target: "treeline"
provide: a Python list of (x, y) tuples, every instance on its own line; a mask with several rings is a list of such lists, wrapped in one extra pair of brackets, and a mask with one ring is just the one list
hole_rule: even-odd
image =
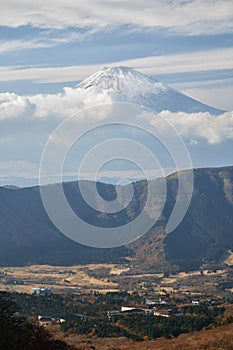
[(104, 317), (96, 317), (92, 318), (75, 321), (68, 321), (62, 324), (61, 328), (63, 332), (71, 331), (73, 333), (81, 335), (86, 335), (91, 337), (95, 336), (103, 338), (120, 337), (124, 337), (132, 339), (135, 341), (140, 341), (144, 339), (133, 330), (128, 330), (114, 322), (110, 322)]
[(130, 331), (132, 331), (143, 338), (154, 339), (161, 337), (171, 338), (177, 336), (182, 333), (186, 333), (200, 330), (205, 327), (214, 322), (214, 318), (208, 315), (188, 316), (184, 315), (182, 316), (178, 316), (164, 317), (160, 316), (146, 315), (141, 316), (129, 315), (131, 316), (117, 318), (117, 325), (124, 327)]
[(24, 293), (11, 293), (16, 303), (20, 305), (23, 314), (29, 316), (34, 316), (43, 314), (64, 313), (62, 314), (75, 313), (91, 316), (101, 315), (103, 311), (114, 310), (118, 310), (121, 305), (128, 304), (134, 304), (136, 305), (145, 300), (140, 298), (137, 293), (130, 294), (126, 292), (121, 292), (101, 294), (94, 292), (93, 295), (88, 297), (88, 301), (81, 296), (75, 295), (65, 295), (53, 294), (48, 296), (32, 295)]
[[(177, 337), (179, 334), (197, 331), (214, 323), (224, 312), (224, 308), (215, 307), (204, 305), (195, 306), (188, 305), (176, 310), (177, 315), (168, 317), (155, 316), (151, 314), (147, 315), (127, 314), (117, 314), (107, 317), (107, 311), (112, 310), (119, 310), (121, 305), (145, 305), (145, 300), (137, 294), (131, 294), (124, 292), (101, 294), (93, 293), (86, 297), (75, 295), (61, 295), (39, 296), (14, 293), (12, 296), (16, 302), (21, 306), (22, 313), (28, 316), (47, 315), (51, 315), (56, 313), (65, 315), (74, 314), (80, 315), (78, 319), (68, 317), (66, 322), (62, 324), (62, 330), (82, 335), (105, 337), (126, 337), (138, 341), (145, 339), (154, 339), (160, 337)], [(174, 304), (171, 309), (175, 310)]]
[(68, 321), (62, 325), (62, 331), (71, 331), (78, 334), (83, 334), (91, 336), (108, 337), (118, 337), (123, 336), (138, 341), (145, 339), (155, 339), (161, 337), (171, 338), (176, 337), (180, 334), (201, 330), (214, 322), (216, 317), (223, 314), (225, 308), (211, 308), (194, 306), (196, 307), (187, 308), (181, 316), (176, 316), (166, 317), (150, 315), (114, 315), (109, 320), (106, 316), (102, 315), (102, 317), (96, 316), (95, 318), (85, 319), (77, 321)]

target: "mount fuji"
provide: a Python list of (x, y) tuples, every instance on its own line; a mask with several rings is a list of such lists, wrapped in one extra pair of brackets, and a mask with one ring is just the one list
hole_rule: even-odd
[(180, 111), (188, 113), (208, 112), (213, 115), (218, 115), (223, 113), (224, 111), (218, 109), (207, 105), (187, 96), (172, 88), (135, 70), (133, 68), (122, 66), (117, 67), (106, 67), (87, 78), (77, 85), (76, 88), (86, 90), (86, 93), (94, 94), (107, 93), (111, 100), (111, 102), (122, 102), (138, 104), (154, 111), (158, 113), (164, 110), (168, 110), (172, 112), (178, 112)]

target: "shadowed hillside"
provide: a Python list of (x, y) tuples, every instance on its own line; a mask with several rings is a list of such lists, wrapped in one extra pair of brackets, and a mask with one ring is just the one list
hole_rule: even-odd
[[(150, 268), (162, 269), (172, 265), (182, 269), (195, 269), (205, 262), (218, 264), (225, 252), (233, 248), (233, 166), (224, 168), (202, 169), (194, 170), (194, 188), (192, 200), (186, 216), (178, 227), (171, 234), (166, 234), (165, 227), (175, 203), (178, 183), (177, 174), (170, 175), (166, 178), (167, 186), (167, 196), (165, 206), (159, 220), (149, 233), (126, 247), (107, 249), (99, 249), (86, 247), (72, 241), (59, 232), (49, 219), (44, 209), (41, 201), (39, 187), (23, 188), (0, 188), (0, 236), (1, 240), (0, 253), (0, 265), (20, 265), (33, 263), (66, 265), (80, 263), (103, 262), (119, 262), (130, 256), (145, 263), (150, 262)], [(138, 216), (144, 206), (147, 196), (147, 181), (140, 181), (133, 184), (134, 188), (134, 195), (131, 202), (126, 209), (114, 214), (103, 214), (104, 208), (99, 205), (98, 198), (93, 197), (99, 210), (94, 210), (87, 205), (80, 194), (80, 190), (77, 182), (63, 183), (64, 191), (73, 210), (85, 221), (95, 226), (112, 227), (126, 224)], [(153, 201), (147, 211), (148, 218), (154, 217), (158, 203), (161, 199), (161, 179), (152, 181)], [(106, 200), (112, 200), (117, 197), (115, 185), (97, 183), (97, 188), (101, 196)], [(85, 181), (85, 185), (88, 191), (92, 191), (93, 183)], [(125, 187), (119, 187), (123, 199)], [(50, 186), (56, 191), (56, 184)]]

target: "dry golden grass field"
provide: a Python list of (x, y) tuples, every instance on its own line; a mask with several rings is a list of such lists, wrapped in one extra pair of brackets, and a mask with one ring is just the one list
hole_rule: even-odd
[(186, 273), (182, 272), (164, 277), (162, 273), (144, 273), (135, 274), (129, 267), (115, 264), (91, 264), (87, 265), (67, 266), (36, 265), (21, 267), (0, 267), (0, 290), (12, 292), (21, 292), (30, 293), (32, 287), (40, 287), (47, 286), (51, 288), (53, 293), (67, 293), (88, 292), (92, 290), (104, 293), (110, 291), (129, 290), (137, 290), (146, 288), (145, 286), (149, 284), (157, 291), (161, 290), (182, 292), (186, 293), (206, 293), (207, 291), (212, 294), (217, 294), (217, 287), (218, 283), (228, 281), (228, 270), (218, 270), (213, 272), (205, 270), (200, 275), (200, 271), (195, 271)]
[(83, 265), (65, 267), (63, 266), (37, 265), (22, 267), (11, 267), (1, 268), (2, 274), (0, 281), (0, 290), (6, 290), (12, 292), (14, 291), (30, 293), (32, 287), (39, 287), (47, 285), (51, 288), (54, 293), (69, 292), (78, 292), (79, 290), (92, 289), (102, 291), (118, 291), (118, 284), (110, 281), (106, 278), (98, 278), (92, 277), (86, 272), (102, 268), (109, 268), (111, 274), (119, 275), (123, 270), (112, 264), (108, 265), (100, 264), (98, 265), (91, 265), (81, 266)]

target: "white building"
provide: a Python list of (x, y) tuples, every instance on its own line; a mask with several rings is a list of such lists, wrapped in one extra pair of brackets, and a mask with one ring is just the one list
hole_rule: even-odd
[(50, 295), (51, 293), (51, 289), (46, 286), (45, 288), (32, 288), (31, 290), (31, 294), (44, 295)]

